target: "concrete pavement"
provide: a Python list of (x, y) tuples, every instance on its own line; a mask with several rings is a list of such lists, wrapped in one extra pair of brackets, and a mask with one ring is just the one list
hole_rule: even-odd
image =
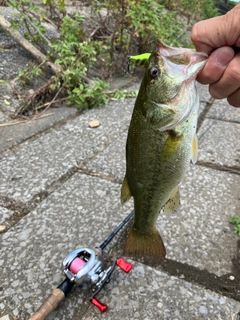
[[(3, 143), (14, 135), (15, 129), (6, 126), (4, 136), (1, 134), (0, 179), (1, 246), (0, 261), (0, 319), (23, 320), (28, 319), (53, 290), (64, 278), (60, 269), (61, 263), (67, 254), (76, 248), (84, 246), (93, 247), (99, 244), (107, 237), (132, 209), (132, 201), (121, 207), (119, 193), (125, 169), (125, 144), (128, 127), (135, 99), (127, 99), (81, 113), (71, 111), (66, 115), (66, 109), (57, 109), (59, 121), (47, 122), (38, 133), (32, 121), (28, 125), (34, 128), (34, 134), (20, 134), (11, 147)], [(239, 187), (240, 183), (240, 145), (238, 137), (240, 133), (240, 111), (227, 105), (226, 101), (215, 101), (206, 115), (199, 131), (199, 160), (196, 165), (192, 165), (181, 186), (181, 194), (182, 206), (178, 214), (169, 215), (161, 214), (158, 220), (158, 227), (165, 243), (167, 251), (167, 259), (159, 262), (158, 266), (153, 267), (139, 261), (130, 260), (133, 264), (133, 269), (128, 275), (116, 268), (110, 283), (103, 289), (98, 298), (109, 306), (109, 310), (103, 314), (88, 302), (90, 294), (86, 288), (75, 286), (69, 296), (49, 318), (58, 320), (83, 319), (181, 319), (239, 319), (237, 314), (240, 310), (240, 238), (233, 233), (233, 228), (227, 221), (230, 217), (239, 215), (240, 207)], [(105, 258), (110, 261), (121, 254), (128, 227), (121, 232), (105, 250)], [(208, 99), (207, 88), (201, 86), (201, 113), (208, 108)], [(90, 129), (89, 122), (93, 120), (100, 120), (100, 127)]]
[[(100, 244), (111, 233), (133, 208), (132, 200), (122, 207), (120, 203), (120, 190), (125, 171), (125, 146), (128, 127), (135, 99), (113, 102), (109, 105), (81, 112), (69, 107), (52, 108), (43, 116), (32, 121), (12, 120), (11, 116), (20, 103), (12, 94), (10, 88), (1, 83), (0, 88), (0, 320), (27, 320), (64, 278), (60, 266), (67, 254), (76, 248), (86, 246), (91, 248)], [(200, 95), (199, 128), (199, 159), (196, 165), (191, 166), (181, 186), (181, 209), (177, 214), (169, 215), (162, 213), (158, 220), (158, 227), (167, 249), (167, 257), (154, 267), (143, 261), (136, 261), (127, 257), (134, 265), (129, 275), (116, 268), (109, 283), (97, 297), (109, 306), (108, 312), (101, 314), (88, 300), (91, 294), (87, 287), (74, 287), (68, 297), (49, 318), (58, 320), (135, 319), (182, 320), (186, 319), (239, 320), (240, 304), (240, 238), (233, 233), (233, 227), (226, 221), (231, 217), (240, 215), (240, 141), (240, 110), (230, 107), (225, 100), (212, 102), (206, 87), (199, 86)], [(9, 80), (15, 78), (19, 69), (33, 59), (2, 32), (0, 40), (3, 45), (0, 62), (0, 79)], [(130, 222), (103, 251), (107, 263), (112, 263), (116, 257), (121, 256)], [(101, 121), (98, 128), (89, 128), (89, 122), (93, 120)], [(6, 8), (1, 7), (1, 14), (11, 18)], [(116, 87), (125, 85), (129, 80), (123, 79)]]

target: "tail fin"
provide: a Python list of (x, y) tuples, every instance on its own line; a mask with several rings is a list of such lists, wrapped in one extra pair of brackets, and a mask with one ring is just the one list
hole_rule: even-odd
[(165, 246), (164, 245), (160, 235), (156, 229), (154, 229), (152, 233), (146, 234), (142, 234), (133, 229), (132, 229), (129, 234), (124, 250), (124, 254), (129, 256), (146, 258), (154, 261), (158, 258), (164, 258), (166, 254)]

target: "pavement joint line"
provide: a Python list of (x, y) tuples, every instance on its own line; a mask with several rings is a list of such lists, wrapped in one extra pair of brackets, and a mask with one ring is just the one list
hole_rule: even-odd
[(78, 168), (77, 172), (81, 173), (79, 174), (84, 174), (90, 176), (101, 178), (101, 179), (109, 181), (115, 183), (121, 184), (123, 181), (123, 179), (121, 179), (117, 178), (110, 174), (106, 175), (99, 173), (92, 171), (94, 170), (79, 167)]
[[(2, 197), (0, 196), (1, 205), (6, 208), (15, 211), (15, 212), (10, 218), (5, 221), (5, 222), (1, 224), (6, 227), (0, 234), (6, 232), (12, 227), (16, 224), (24, 217), (33, 210), (44, 200), (59, 187), (69, 179), (77, 172), (77, 168), (76, 165), (72, 167), (64, 174), (58, 179), (53, 182), (44, 190), (35, 195), (32, 200), (26, 203), (15, 202), (15, 201), (6, 197)], [(8, 202), (8, 204), (5, 203)]]
[[(233, 120), (223, 119), (219, 117), (210, 116), (206, 118), (211, 119), (216, 121), (220, 121), (228, 123), (231, 123), (240, 124), (240, 121), (236, 120)], [(222, 112), (221, 115), (223, 115)]]
[[(156, 269), (163, 271), (170, 275), (191, 283), (202, 286), (206, 289), (213, 291), (217, 293), (221, 293), (222, 295), (233, 299), (240, 302), (240, 290), (238, 289), (240, 285), (240, 279), (239, 272), (226, 274), (222, 276), (217, 276), (217, 275), (206, 270), (202, 270), (196, 267), (174, 260), (168, 259), (164, 259), (159, 263), (160, 267), (158, 266)], [(229, 279), (229, 277), (234, 275), (234, 281)], [(205, 282), (202, 281), (203, 277), (199, 275), (204, 275)], [(171, 265), (171, 271), (168, 270)]]
[(197, 128), (197, 132), (198, 132), (202, 125), (205, 119), (207, 114), (209, 111), (215, 100), (215, 99), (211, 97), (208, 101), (203, 101), (205, 102), (205, 106), (203, 110), (199, 115), (198, 117)]
[[(217, 121), (223, 121), (223, 120), (222, 119), (208, 118), (213, 120), (210, 124), (205, 130), (198, 138), (198, 140), (201, 140), (206, 133), (212, 128)], [(209, 111), (211, 106), (213, 105), (211, 104), (207, 109), (206, 113), (201, 117), (200, 122), (198, 117), (198, 122), (197, 133), (201, 127), (202, 124), (207, 117), (206, 116), (207, 112)], [(221, 113), (219, 117), (220, 118), (222, 117), (227, 110), (228, 107), (225, 107)], [(224, 121), (225, 122), (233, 122), (231, 121)], [(204, 112), (205, 108), (203, 111)]]
[[(133, 260), (166, 273), (171, 276), (176, 277), (189, 283), (193, 283), (201, 286), (207, 289), (222, 295), (233, 299), (240, 302), (240, 240), (238, 240), (238, 248), (236, 254), (232, 260), (233, 265), (232, 272), (219, 276), (205, 269), (200, 269), (187, 263), (182, 262), (168, 258), (159, 258), (157, 262), (153, 266), (152, 262), (147, 260), (142, 257), (138, 259), (131, 257), (129, 258)], [(132, 225), (131, 221), (124, 230), (120, 234), (117, 242), (113, 244), (109, 254), (113, 255), (112, 251), (116, 251), (123, 239), (126, 239), (127, 234)], [(232, 281), (231, 278), (233, 275), (234, 279)]]
[(64, 174), (56, 180), (54, 181), (44, 190), (35, 195), (32, 200), (26, 203), (18, 202), (14, 201), (14, 200), (4, 196), (0, 196), (0, 202), (2, 206), (10, 210), (14, 211), (14, 213), (9, 219), (5, 220), (2, 224), (5, 228), (0, 234), (2, 234), (6, 232), (12, 227), (16, 224), (25, 216), (33, 210), (44, 200), (52, 193), (64, 183), (68, 180), (77, 172), (87, 175), (98, 177), (105, 180), (115, 183), (121, 184), (122, 180), (114, 177), (110, 175), (104, 175), (97, 173), (91, 172), (91, 170), (81, 167), (85, 165), (103, 151), (121, 135), (128, 129), (124, 129), (117, 138), (109, 142), (104, 144), (103, 148), (99, 151), (95, 153), (91, 156), (82, 161), (78, 162), (72, 167)]
[(194, 165), (197, 165), (209, 168), (215, 170), (219, 171), (228, 172), (232, 174), (240, 175), (240, 171), (239, 167), (230, 166), (222, 165), (216, 163), (210, 162), (200, 160)]
[[(68, 121), (73, 120), (81, 116), (84, 110), (82, 110), (77, 113), (76, 114), (67, 116), (65, 119), (60, 120), (47, 128), (37, 132), (29, 137), (28, 137), (15, 145), (12, 146), (2, 151), (2, 153), (13, 152), (17, 150), (21, 147), (21, 145), (27, 142), (31, 142), (39, 138), (42, 134), (50, 132), (55, 129), (57, 129), (61, 127), (67, 123)], [(27, 121), (35, 121), (30, 119), (30, 120)]]

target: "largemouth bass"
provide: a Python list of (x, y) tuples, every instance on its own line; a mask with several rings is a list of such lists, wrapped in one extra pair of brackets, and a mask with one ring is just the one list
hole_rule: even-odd
[(195, 84), (195, 78), (206, 62), (208, 57), (206, 53), (198, 53), (190, 49), (176, 48), (168, 46), (158, 39), (156, 43), (156, 48), (145, 63), (145, 72), (135, 104), (129, 129), (126, 147), (126, 172), (121, 191), (122, 204), (133, 196), (135, 213), (133, 226), (129, 234), (124, 250), (127, 255), (153, 258), (164, 257), (166, 252), (162, 239), (156, 228), (156, 221), (162, 208), (166, 212), (174, 212), (178, 210), (180, 205), (179, 190), (179, 184), (187, 170), (191, 159), (194, 164), (197, 159), (197, 144), (196, 131), (199, 100)]

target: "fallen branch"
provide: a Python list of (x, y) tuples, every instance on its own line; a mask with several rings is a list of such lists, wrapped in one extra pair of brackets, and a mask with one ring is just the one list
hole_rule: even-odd
[(24, 48), (34, 56), (37, 60), (37, 61), (42, 62), (46, 65), (47, 69), (52, 71), (52, 73), (56, 74), (60, 72), (61, 71), (61, 67), (49, 61), (48, 60), (46, 56), (29, 42), (16, 30), (11, 28), (11, 24), (1, 15), (0, 16), (0, 25), (3, 29), (5, 31), (10, 34), (11, 37)]
[(50, 47), (51, 47), (51, 43), (48, 39), (48, 38), (44, 36), (44, 35), (31, 21), (26, 14), (22, 14), (24, 15), (24, 19), (26, 19), (29, 24), (40, 36), (48, 45)]
[(6, 123), (0, 124), (0, 127), (4, 127), (20, 124), (28, 122), (31, 120), (38, 120), (52, 115), (55, 113), (50, 113), (43, 115), (39, 116), (35, 116), (29, 119), (20, 121), (18, 120)]
[[(13, 39), (29, 52), (36, 58), (38, 62), (42, 63), (48, 67), (48, 70), (50, 70), (55, 74), (56, 74), (62, 71), (62, 67), (49, 61), (47, 57), (40, 51), (28, 41), (16, 30), (11, 28), (11, 24), (1, 15), (0, 16), (0, 25), (4, 30), (4, 31), (8, 32)], [(79, 74), (79, 77), (89, 84), (88, 85), (92, 88), (94, 87), (94, 81), (82, 74)]]
[[(5, 32), (9, 33), (10, 37), (14, 40), (35, 57), (35, 58), (40, 64), (40, 66), (51, 71), (55, 76), (51, 77), (46, 83), (36, 90), (30, 95), (23, 100), (23, 103), (14, 114), (15, 117), (21, 114), (26, 114), (30, 110), (36, 112), (40, 109), (39, 105), (40, 106), (46, 107), (44, 111), (39, 114), (41, 114), (47, 110), (53, 104), (57, 101), (57, 99), (62, 91), (67, 95), (67, 91), (64, 90), (65, 86), (64, 81), (67, 71), (66, 67), (53, 63), (49, 61), (48, 57), (27, 40), (16, 30), (12, 28), (10, 22), (5, 19), (1, 14), (0, 16), (0, 27), (2, 27)], [(78, 86), (78, 81), (82, 80), (86, 83), (89, 88), (93, 90), (95, 85), (95, 81), (89, 79), (86, 75), (79, 72), (78, 75), (78, 80), (75, 81), (74, 85)], [(34, 28), (34, 26), (31, 22), (27, 17), (24, 17), (30, 25)], [(53, 96), (54, 96), (50, 102), (46, 101)], [(41, 32), (38, 32), (41, 37), (43, 38)], [(77, 58), (81, 60), (81, 55)], [(50, 41), (48, 41), (49, 47), (50, 45)], [(76, 65), (78, 61), (77, 59), (76, 63)]]
[(69, 98), (65, 97), (63, 98), (62, 98), (49, 102), (46, 103), (42, 105), (37, 106), (35, 109), (37, 112), (40, 108), (41, 109), (45, 107), (48, 107), (46, 108), (47, 110), (50, 103), (51, 105), (57, 103), (65, 101)]
[(50, 107), (56, 100), (61, 91), (63, 90), (64, 86), (61, 86), (58, 90), (54, 97), (51, 101), (50, 103), (49, 101), (49, 103), (46, 107), (40, 114), (39, 116), (40, 116), (50, 108)]

